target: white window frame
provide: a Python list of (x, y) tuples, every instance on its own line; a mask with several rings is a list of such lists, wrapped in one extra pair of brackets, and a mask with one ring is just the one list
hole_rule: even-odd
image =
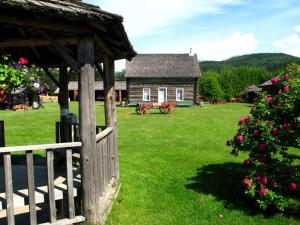
[[(184, 101), (184, 88), (176, 88), (176, 101)], [(179, 99), (178, 92), (180, 89), (182, 92), (182, 99)]]
[[(143, 101), (149, 101), (147, 102), (151, 101), (151, 88), (143, 88)], [(149, 99), (145, 99), (145, 91), (148, 90), (149, 92)]]
[(158, 99), (159, 97), (159, 90), (161, 89), (165, 89), (166, 91), (166, 97), (165, 102), (169, 101), (168, 100), (168, 88), (166, 87), (158, 87)]

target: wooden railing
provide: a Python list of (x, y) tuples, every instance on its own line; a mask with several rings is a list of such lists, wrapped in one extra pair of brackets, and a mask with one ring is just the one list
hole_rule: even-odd
[(99, 195), (95, 197), (101, 198), (106, 189), (106, 188), (111, 182), (113, 178), (113, 173), (112, 173), (114, 165), (113, 163), (114, 157), (113, 153), (114, 147), (114, 136), (113, 129), (112, 127), (108, 127), (96, 135), (96, 146), (97, 152), (96, 150), (97, 155), (95, 156), (97, 161), (98, 162), (96, 170), (97, 171), (95, 179), (96, 191), (97, 195)]
[[(30, 223), (31, 225), (35, 225), (38, 223), (36, 207), (37, 203), (46, 203), (49, 207), (49, 222), (45, 224), (68, 224), (80, 222), (84, 220), (84, 217), (75, 215), (75, 207), (74, 198), (78, 191), (74, 186), (73, 180), (74, 180), (73, 174), (74, 170), (72, 163), (72, 154), (73, 150), (82, 146), (82, 142), (72, 142), (68, 143), (50, 144), (28, 146), (6, 147), (0, 147), (0, 155), (3, 156), (4, 166), (5, 197), (6, 205), (6, 209), (7, 225), (15, 225), (15, 214), (14, 210), (18, 207), (26, 205), (29, 205)], [(20, 197), (14, 192), (11, 155), (12, 153), (21, 151), (26, 154), (27, 188), (27, 190), (17, 190), (25, 195), (28, 194), (20, 203)], [(46, 152), (47, 182), (46, 187), (41, 187), (36, 187), (35, 182), (35, 172), (33, 158), (33, 150), (42, 150)], [(55, 183), (54, 168), (54, 151), (63, 151), (66, 155), (66, 173), (65, 184), (59, 183)], [(66, 188), (68, 203), (68, 218), (57, 221), (56, 200), (62, 200), (64, 194), (58, 196), (59, 192), (61, 193), (63, 188)], [(41, 194), (41, 190), (48, 195), (47, 198), (39, 199), (38, 198)], [(2, 203), (1, 205), (1, 210), (4, 210)], [(48, 203), (44, 202), (48, 197)], [(37, 192), (37, 188), (40, 190)]]

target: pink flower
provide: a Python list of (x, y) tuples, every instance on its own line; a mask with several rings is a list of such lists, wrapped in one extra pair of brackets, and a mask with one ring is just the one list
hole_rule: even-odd
[(273, 128), (270, 132), (271, 135), (273, 136), (277, 136), (279, 133), (279, 129), (275, 128)]
[(245, 179), (249, 179), (249, 176), (247, 175), (243, 178)]
[(266, 97), (267, 102), (270, 103), (274, 100), (273, 99), (271, 96), (267, 96), (269, 97)]
[(283, 125), (283, 129), (287, 131), (289, 130), (290, 126), (288, 123), (284, 123)]
[(249, 121), (249, 117), (243, 117), (245, 118), (241, 118), (239, 121), (239, 124), (247, 123)]
[(270, 119), (268, 122), (269, 125), (272, 125), (273, 123), (272, 119), (271, 121)]
[(263, 162), (264, 164), (266, 160), (265, 156), (260, 156), (258, 160), (259, 162), (263, 164)]
[(273, 187), (275, 187), (277, 184), (276, 180), (274, 178), (270, 181), (270, 185)]
[(258, 118), (256, 119), (256, 123), (258, 123), (262, 120), (259, 118)]
[(279, 82), (279, 78), (277, 77), (273, 77), (271, 80), (272, 84), (277, 84)]
[(252, 164), (252, 161), (249, 159), (245, 160), (244, 161), (244, 165), (249, 166)]
[(247, 190), (248, 189), (251, 189), (252, 185), (251, 181), (250, 183), (249, 181), (246, 185)]
[(287, 82), (289, 79), (289, 74), (285, 74), (284, 77), (284, 78)]
[(260, 130), (257, 129), (253, 131), (253, 136), (255, 137), (259, 137), (260, 135)]
[(263, 177), (261, 180), (261, 183), (264, 184), (264, 185), (268, 183), (268, 178), (267, 177)]
[(267, 144), (263, 143), (261, 143), (260, 145), (259, 143), (258, 149), (261, 151), (265, 151), (267, 148)]
[(238, 134), (236, 138), (236, 141), (239, 143), (241, 143), (243, 140), (244, 139), (242, 135), (240, 134)]
[(289, 85), (288, 87), (287, 85), (283, 87), (283, 92), (288, 92), (289, 90)]
[(259, 192), (260, 197), (261, 196), (265, 196), (267, 192), (266, 189), (262, 188)]
[(231, 145), (231, 141), (229, 140), (227, 140), (226, 143), (227, 146), (230, 146)]
[(293, 191), (296, 190), (297, 186), (296, 183), (293, 182), (289, 184), (289, 189)]
[(28, 63), (28, 59), (23, 57), (22, 56), (19, 60), (19, 64), (22, 65), (27, 65)]

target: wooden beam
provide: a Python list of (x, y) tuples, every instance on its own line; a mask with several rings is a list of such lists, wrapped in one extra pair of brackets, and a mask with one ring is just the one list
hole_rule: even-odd
[(82, 172), (82, 177), (83, 209), (84, 215), (87, 219), (88, 222), (94, 223), (99, 222), (97, 216), (97, 202), (99, 205), (100, 198), (96, 198), (101, 193), (96, 193), (96, 188), (94, 184), (95, 168), (97, 168), (96, 155), (96, 121), (95, 98), (95, 90), (94, 55), (94, 39), (89, 36), (84, 36), (80, 41), (78, 47), (78, 62), (80, 63), (79, 96), (80, 133), (82, 144), (81, 158)]
[(95, 63), (95, 65), (103, 80), (104, 74), (104, 72), (102, 67), (101, 64), (97, 63)]
[(49, 23), (48, 21), (44, 21), (25, 18), (20, 16), (0, 14), (0, 23), (4, 23), (13, 25), (17, 25), (23, 28), (26, 28), (43, 29), (55, 31), (60, 31), (72, 33), (81, 34), (93, 33), (93, 31), (85, 26), (81, 26), (77, 24), (78, 25), (74, 26), (74, 23), (70, 23), (66, 22), (62, 23)]
[[(30, 47), (32, 50), (35, 56), (36, 56), (40, 61), (41, 57), (39, 53), (35, 47), (31, 46)], [(26, 37), (27, 36), (25, 31), (23, 30), (25, 29), (19, 28), (18, 29), (20, 32), (22, 36)]]
[(68, 53), (68, 49), (60, 43), (55, 39), (47, 34), (48, 33), (42, 32), (43, 34), (49, 41), (55, 50), (55, 51), (59, 53), (59, 55), (74, 69), (78, 69), (79, 66), (77, 61)]
[(43, 69), (46, 74), (47, 75), (48, 75), (53, 82), (58, 86), (56, 87), (59, 87), (59, 83), (51, 73), (48, 68), (43, 68)]
[[(50, 46), (51, 46), (51, 42), (47, 39), (39, 38), (21, 38), (19, 39), (11, 39), (3, 41), (0, 41), (0, 48), (10, 48), (29, 47)], [(77, 45), (78, 43), (78, 39), (73, 37), (72, 38), (66, 37), (60, 37), (55, 40), (61, 45)]]
[(105, 98), (104, 96), (105, 110), (105, 116), (106, 126), (109, 127), (113, 127), (114, 131), (113, 136), (113, 156), (111, 157), (112, 169), (112, 174), (118, 181), (119, 177), (119, 172), (118, 151), (117, 134), (116, 117), (115, 96), (115, 87), (114, 66), (114, 62), (113, 58), (109, 57), (108, 55), (104, 55), (104, 77), (103, 81), (104, 85), (104, 92)]

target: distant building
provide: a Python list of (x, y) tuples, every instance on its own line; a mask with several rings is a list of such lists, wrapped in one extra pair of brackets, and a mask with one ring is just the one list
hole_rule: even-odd
[(255, 97), (256, 99), (258, 95), (257, 94), (262, 91), (262, 88), (259, 87), (255, 85), (252, 85), (248, 87), (243, 91), (242, 96), (244, 96), (246, 98), (247, 102), (251, 102), (251, 103), (255, 101)]
[(142, 102), (157, 102), (159, 103), (169, 101), (176, 101), (178, 105), (191, 105), (197, 103), (197, 89), (200, 72), (199, 63), (196, 55), (182, 54), (139, 54), (133, 58), (131, 62), (127, 61), (125, 70), (125, 74), (127, 89), (127, 101), (130, 106)]
[[(115, 83), (116, 97), (116, 101), (121, 101), (125, 99), (126, 99), (126, 82), (124, 81), (116, 81)], [(78, 100), (78, 82), (76, 81), (71, 81), (68, 86), (69, 90), (69, 97), (71, 101), (74, 101)], [(103, 101), (104, 99), (104, 94), (103, 81), (96, 81), (95, 84), (95, 100), (99, 101)]]

